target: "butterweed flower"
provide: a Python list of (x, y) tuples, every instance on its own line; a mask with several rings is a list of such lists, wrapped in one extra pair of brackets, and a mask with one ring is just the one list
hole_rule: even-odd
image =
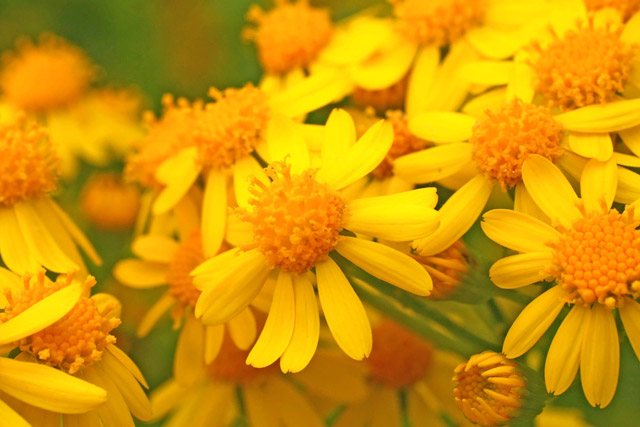
[(20, 274), (38, 269), (41, 265), (55, 272), (66, 272), (86, 268), (76, 245), (81, 247), (95, 264), (100, 264), (101, 260), (88, 240), (68, 216), (48, 195), (57, 188), (59, 162), (45, 129), (35, 123), (28, 123), (22, 114), (10, 123), (0, 123), (0, 254), (8, 268)]
[(619, 341), (613, 310), (617, 309), (634, 349), (638, 353), (640, 338), (635, 327), (640, 315), (640, 306), (637, 302), (640, 252), (637, 219), (632, 205), (622, 213), (610, 208), (617, 186), (615, 162), (611, 159), (607, 162), (590, 161), (584, 168), (580, 185), (582, 197), (580, 202), (569, 183), (554, 165), (540, 156), (531, 156), (523, 166), (523, 178), (533, 200), (551, 221), (552, 226), (532, 215), (508, 210), (494, 210), (485, 214), (482, 229), (493, 241), (522, 253), (501, 259), (492, 266), (490, 273), (492, 281), (501, 288), (514, 289), (543, 280), (554, 280), (556, 284), (525, 307), (511, 327), (504, 341), (503, 352), (510, 358), (518, 357), (530, 349), (546, 331), (566, 304), (572, 307), (554, 337), (546, 359), (545, 376), (547, 390), (560, 395), (571, 385), (580, 366), (582, 387), (591, 406), (607, 407), (616, 392), (619, 367)]
[[(41, 302), (65, 289), (80, 289), (81, 294), (74, 300), (75, 304), (67, 313), (54, 323), (42, 328), (31, 327), (30, 331), (14, 342), (21, 352), (17, 358), (26, 362), (51, 366), (94, 384), (108, 392), (106, 403), (87, 413), (63, 416), (63, 425), (92, 424), (101, 422), (107, 425), (134, 426), (130, 411), (139, 419), (149, 419), (151, 415), (149, 402), (139, 383), (146, 387), (146, 382), (132, 360), (123, 352), (115, 346), (115, 337), (109, 333), (121, 323), (118, 317), (119, 303), (109, 295), (99, 294), (89, 297), (89, 290), (95, 283), (95, 279), (89, 275), (82, 285), (70, 275), (61, 275), (54, 281), (48, 280), (42, 271), (33, 279), (27, 276), (22, 287), (16, 287), (7, 292), (7, 304), (0, 318), (3, 324), (8, 324), (21, 315), (42, 306)], [(16, 408), (24, 418), (57, 419), (60, 412), (50, 407), (42, 409), (27, 407)]]
[(315, 269), (319, 298), (329, 327), (339, 346), (353, 359), (362, 359), (369, 354), (371, 347), (371, 330), (363, 307), (344, 274), (329, 254), (335, 251), (371, 274), (405, 290), (427, 296), (432, 286), (430, 277), (418, 263), (407, 255), (379, 243), (344, 235), (343, 230), (395, 241), (406, 241), (417, 235), (428, 235), (440, 221), (434, 209), (437, 199), (436, 190), (427, 188), (386, 196), (356, 199), (346, 203), (339, 191), (367, 174), (380, 164), (392, 144), (393, 136), (391, 125), (383, 121), (378, 122), (356, 141), (353, 123), (348, 116), (332, 114), (326, 126), (327, 137), (322, 148), (322, 164), (319, 169), (310, 169), (309, 153), (296, 126), (283, 122), (277, 150), (288, 154), (284, 162), (274, 162), (266, 169), (267, 175), (255, 177), (249, 191), (252, 196), (247, 205), (237, 213), (248, 226), (244, 250), (234, 249), (210, 259), (194, 270), (195, 285), (203, 291), (198, 300), (195, 312), (207, 324), (223, 323), (243, 310), (260, 291), (271, 271), (276, 282), (273, 300), (264, 329), (246, 361), (257, 367), (270, 365), (281, 356), (281, 370), (297, 372), (305, 367), (315, 352), (319, 334), (318, 311), (310, 269)]
[(135, 221), (140, 207), (140, 194), (137, 188), (129, 184), (125, 184), (120, 176), (112, 173), (93, 174), (85, 184), (82, 191), (81, 200), (82, 211), (91, 223), (104, 230), (121, 230), (131, 228)]

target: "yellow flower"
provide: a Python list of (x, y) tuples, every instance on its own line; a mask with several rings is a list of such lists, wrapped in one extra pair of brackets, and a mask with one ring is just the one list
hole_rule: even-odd
[[(81, 413), (94, 409), (105, 402), (107, 398), (106, 391), (94, 385), (47, 366), (30, 363), (24, 361), (0, 357), (0, 418), (8, 425), (21, 427), (30, 426), (12, 407), (28, 404), (46, 410), (69, 414)], [(77, 282), (44, 295), (34, 304), (11, 317), (7, 313), (13, 303), (13, 290), (17, 290), (24, 286), (38, 287), (37, 283), (47, 281), (43, 271), (34, 277), (26, 275), (23, 284), (18, 276), (0, 267), (0, 276), (1, 288), (6, 291), (0, 297), (0, 306), (5, 310), (0, 321), (0, 353), (6, 353), (14, 347), (13, 343), (22, 339), (53, 324), (68, 313), (82, 296), (85, 287)]]
[(68, 272), (86, 268), (76, 245), (81, 246), (95, 264), (100, 264), (100, 259), (88, 240), (67, 215), (48, 195), (57, 188), (58, 174), (58, 159), (54, 152), (45, 129), (34, 123), (27, 124), (23, 116), (19, 116), (15, 121), (0, 124), (0, 254), (8, 268), (20, 274), (30, 271), (34, 271), (41, 266), (56, 272)]
[[(82, 285), (70, 275), (60, 275), (54, 282), (45, 277), (43, 270), (36, 277), (25, 279), (24, 286), (11, 288), (7, 297), (8, 302), (0, 318), (2, 325), (7, 324), (36, 307), (40, 307), (49, 295), (59, 293), (66, 289), (80, 289), (80, 295), (72, 300), (75, 304), (67, 313), (54, 323), (42, 328), (32, 328), (29, 332), (13, 342), (21, 351), (17, 359), (38, 364), (54, 367), (61, 371), (85, 380), (107, 391), (107, 400), (103, 405), (83, 414), (63, 414), (63, 425), (92, 424), (101, 422), (106, 425), (133, 426), (133, 420), (130, 413), (143, 420), (151, 418), (151, 407), (139, 383), (146, 387), (146, 383), (139, 370), (132, 360), (115, 346), (115, 337), (109, 333), (121, 323), (118, 317), (120, 309), (119, 303), (110, 295), (99, 294), (89, 297), (89, 290), (95, 283), (95, 279), (89, 275)], [(26, 406), (15, 408), (26, 419), (58, 419), (60, 411), (39, 405), (42, 409)]]
[(618, 380), (619, 360), (618, 332), (612, 310), (617, 309), (636, 353), (640, 355), (640, 336), (637, 326), (640, 316), (640, 305), (636, 300), (640, 295), (639, 233), (633, 207), (627, 207), (624, 214), (610, 208), (616, 191), (617, 177), (615, 162), (611, 159), (606, 162), (591, 160), (584, 168), (580, 185), (582, 197), (580, 202), (569, 182), (549, 160), (533, 155), (523, 165), (523, 180), (534, 202), (551, 221), (552, 227), (534, 216), (507, 210), (494, 210), (484, 214), (483, 231), (495, 242), (522, 253), (501, 259), (492, 266), (490, 273), (492, 281), (501, 288), (513, 289), (543, 280), (555, 280), (555, 285), (531, 302), (521, 313), (511, 327), (504, 341), (503, 352), (510, 358), (518, 357), (530, 349), (545, 332), (566, 304), (573, 306), (553, 338), (546, 360), (545, 377), (548, 391), (560, 395), (571, 385), (579, 367), (584, 393), (592, 406), (606, 407), (613, 398)]
[(125, 184), (119, 175), (112, 173), (93, 173), (83, 187), (81, 195), (81, 205), (83, 213), (94, 226), (104, 230), (125, 230), (131, 228), (135, 221), (140, 207), (140, 194), (138, 189), (130, 184)]
[(246, 361), (256, 367), (269, 365), (281, 357), (281, 370), (297, 372), (305, 367), (315, 352), (319, 330), (318, 310), (313, 284), (317, 280), (318, 294), (329, 328), (341, 348), (353, 359), (363, 359), (371, 351), (371, 329), (363, 307), (345, 275), (329, 254), (337, 253), (377, 277), (403, 289), (421, 295), (428, 295), (433, 284), (427, 272), (412, 258), (383, 244), (344, 235), (343, 230), (393, 241), (405, 241), (430, 234), (439, 223), (439, 216), (433, 209), (437, 201), (435, 189), (427, 188), (386, 196), (356, 199), (347, 203), (339, 191), (371, 172), (385, 157), (393, 141), (392, 125), (383, 121), (375, 123), (357, 142), (353, 122), (348, 115), (333, 112), (327, 123), (320, 168), (311, 168), (308, 151), (298, 127), (283, 120), (277, 130), (279, 137), (268, 139), (269, 151), (277, 158), (287, 158), (285, 162), (272, 163), (265, 174), (257, 175), (247, 193), (252, 196), (238, 214), (248, 227), (242, 249), (234, 249), (208, 260), (193, 271), (195, 285), (203, 291), (196, 305), (195, 313), (206, 325), (223, 323), (242, 311), (260, 291), (268, 277), (276, 281), (272, 305), (264, 329)]

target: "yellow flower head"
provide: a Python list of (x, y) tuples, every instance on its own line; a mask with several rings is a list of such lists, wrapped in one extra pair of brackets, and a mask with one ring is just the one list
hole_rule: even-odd
[(424, 44), (448, 45), (461, 37), (469, 30), (482, 22), (485, 15), (484, 0), (438, 0), (434, 1), (414, 0), (389, 0), (393, 5), (395, 15), (399, 18), (400, 31), (404, 33), (411, 39)]
[(2, 71), (0, 75), (0, 88), (9, 102), (22, 109), (33, 111), (42, 111), (62, 107), (78, 99), (84, 92), (94, 78), (95, 70), (90, 61), (83, 51), (60, 38), (50, 34), (41, 35), (39, 45), (34, 45), (29, 39), (20, 39), (16, 45), (16, 52), (5, 53), (2, 58)]
[(202, 248), (202, 238), (200, 232), (194, 232), (185, 240), (181, 242), (174, 252), (168, 267), (167, 278), (167, 282), (169, 286), (169, 294), (185, 306), (194, 307), (201, 292), (193, 285), (193, 279), (190, 275), (191, 271), (205, 260)]
[(523, 404), (522, 399), (527, 384), (523, 375), (519, 372), (517, 363), (507, 359), (504, 355), (489, 351), (472, 356), (469, 361), (458, 366), (453, 377), (455, 401), (468, 419), (474, 423), (484, 426), (497, 426), (507, 422), (514, 417)]
[(140, 194), (136, 187), (124, 183), (119, 175), (111, 173), (93, 174), (83, 187), (81, 198), (81, 204), (84, 215), (88, 218), (91, 223), (104, 230), (120, 230), (130, 228), (135, 221), (140, 207)]
[(433, 288), (429, 298), (436, 299), (446, 298), (459, 289), (462, 279), (469, 271), (471, 261), (469, 252), (467, 247), (462, 240), (458, 240), (442, 252), (430, 256), (412, 255), (429, 273), (433, 280)]
[(614, 8), (621, 14), (623, 21), (627, 20), (637, 12), (640, 10), (640, 1), (636, 0), (583, 0), (588, 10), (595, 11), (605, 8)]
[(333, 27), (327, 10), (310, 7), (307, 0), (275, 0), (276, 6), (272, 11), (264, 12), (258, 5), (253, 5), (250, 9), (247, 17), (249, 21), (255, 24), (257, 28), (247, 28), (244, 32), (245, 38), (254, 41), (257, 45), (261, 64), (268, 73), (285, 73), (300, 67), (307, 67), (318, 55), (321, 49), (325, 47), (331, 38)]
[(11, 123), (0, 123), (0, 206), (11, 206), (20, 201), (37, 197), (55, 190), (57, 186), (59, 160), (56, 155), (45, 129), (35, 123), (26, 123), (23, 115)]

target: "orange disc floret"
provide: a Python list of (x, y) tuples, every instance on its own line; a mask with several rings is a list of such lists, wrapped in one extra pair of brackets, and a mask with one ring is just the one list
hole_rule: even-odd
[(137, 188), (124, 182), (120, 176), (114, 173), (97, 173), (92, 175), (83, 187), (81, 198), (82, 211), (92, 224), (104, 230), (124, 230), (130, 228), (135, 222), (140, 206), (140, 194)]
[(391, 86), (387, 88), (379, 90), (369, 90), (358, 87), (356, 87), (352, 95), (352, 99), (356, 105), (362, 108), (372, 107), (379, 114), (383, 114), (389, 110), (395, 110), (402, 109), (404, 105), (408, 83), (408, 73), (406, 76)]
[(581, 25), (579, 29), (569, 31), (562, 37), (556, 36), (554, 40), (544, 47), (537, 43), (533, 45), (535, 52), (531, 64), (536, 76), (535, 89), (545, 97), (549, 106), (567, 110), (612, 101), (618, 92), (622, 92), (628, 79), (632, 64), (632, 60), (637, 50), (637, 46), (628, 44), (620, 40), (622, 28), (613, 26), (595, 26), (593, 22)]
[(516, 362), (507, 359), (504, 355), (489, 351), (471, 356), (468, 362), (461, 364), (455, 368), (453, 380), (454, 384), (454, 397), (456, 403), (470, 421), (481, 426), (495, 426), (504, 424), (514, 417), (522, 406), (522, 398), (525, 390), (526, 382), (523, 376), (519, 372)]
[(44, 128), (34, 122), (27, 124), (23, 115), (9, 123), (0, 123), (0, 206), (10, 206), (22, 200), (38, 197), (56, 190), (59, 172), (59, 160)]
[(399, 19), (399, 29), (411, 39), (424, 44), (448, 45), (461, 37), (470, 29), (478, 25), (483, 21), (485, 13), (484, 0), (435, 0), (431, 1), (419, 0), (388, 0), (393, 6), (395, 16)]
[(614, 8), (619, 12), (623, 20), (626, 21), (637, 12), (640, 10), (640, 0), (583, 0), (588, 10), (596, 11), (605, 8)]
[(263, 91), (249, 83), (240, 89), (230, 88), (221, 92), (213, 88), (209, 90), (211, 95), (217, 102), (207, 104), (205, 110), (200, 112), (193, 133), (194, 142), (198, 148), (198, 160), (204, 167), (223, 168), (228, 168), (241, 158), (250, 154), (257, 145), (263, 141), (263, 136), (269, 117), (269, 109), (266, 96)]
[(169, 293), (184, 305), (194, 307), (201, 292), (193, 285), (193, 280), (190, 274), (192, 270), (202, 263), (205, 259), (202, 247), (202, 239), (200, 231), (196, 231), (178, 246), (169, 265), (169, 270), (167, 274), (167, 281), (169, 285)]
[(523, 162), (532, 154), (542, 155), (554, 163), (564, 151), (559, 147), (564, 133), (562, 125), (555, 120), (547, 108), (524, 103), (519, 98), (508, 102), (499, 110), (486, 112), (487, 117), (479, 121), (474, 128), (470, 141), (472, 145), (472, 156), (481, 172), (490, 179), (498, 182), (503, 190), (512, 187), (521, 182), (521, 170)]
[(394, 138), (392, 146), (383, 160), (372, 172), (373, 176), (379, 179), (387, 178), (393, 174), (393, 164), (395, 159), (404, 155), (419, 151), (431, 145), (431, 143), (415, 136), (409, 131), (406, 116), (400, 111), (395, 110), (387, 112), (386, 117), (391, 123), (394, 131)]
[(252, 223), (256, 247), (264, 254), (268, 263), (273, 267), (299, 274), (304, 272), (326, 258), (339, 242), (344, 218), (346, 203), (338, 194), (330, 190), (327, 185), (316, 180), (314, 170), (306, 170), (299, 174), (292, 174), (290, 166), (283, 162), (274, 162), (266, 171), (272, 181), (268, 186), (256, 179), (253, 180), (250, 190), (255, 197), (250, 201), (252, 210), (239, 210), (240, 218)]
[[(111, 316), (115, 306), (115, 301), (99, 308), (93, 299), (85, 295), (81, 297), (71, 311), (54, 324), (21, 340), (18, 345), (22, 351), (33, 355), (42, 363), (55, 367), (72, 374), (96, 361), (100, 360), (104, 349), (115, 342), (115, 337), (109, 333), (120, 324), (120, 320)], [(73, 275), (60, 275), (53, 283), (42, 271), (35, 276), (25, 276), (23, 289), (7, 294), (8, 306), (0, 316), (0, 321), (4, 322), (16, 316), (44, 298), (72, 283)], [(95, 279), (89, 275), (85, 281), (87, 292), (95, 283)]]
[(195, 128), (197, 115), (204, 107), (202, 101), (197, 101), (192, 104), (182, 97), (176, 101), (173, 96), (167, 94), (162, 98), (163, 110), (162, 118), (158, 119), (150, 112), (145, 113), (145, 119), (148, 129), (148, 133), (140, 143), (138, 151), (128, 157), (125, 169), (125, 176), (129, 181), (138, 183), (146, 187), (160, 188), (161, 184), (156, 179), (155, 174), (158, 166), (181, 149), (195, 144), (193, 137), (193, 129)]
[(553, 271), (559, 285), (568, 290), (571, 301), (588, 305), (598, 302), (612, 309), (622, 304), (625, 297), (640, 298), (640, 230), (635, 229), (639, 224), (633, 217), (633, 207), (629, 207), (623, 215), (615, 210), (608, 211), (605, 207), (600, 211), (587, 212), (581, 207), (582, 217), (575, 221), (570, 228), (561, 228), (562, 236), (558, 241), (548, 244), (554, 249), (555, 267)]
[(429, 298), (436, 299), (441, 299), (447, 297), (453, 292), (457, 290), (464, 276), (468, 273), (471, 260), (467, 246), (460, 239), (443, 251), (432, 256), (428, 256), (412, 255), (429, 273), (433, 281), (433, 288)]
[(322, 48), (326, 46), (331, 38), (333, 29), (328, 11), (309, 6), (308, 0), (300, 0), (293, 2), (286, 0), (275, 0), (275, 8), (267, 12), (263, 11), (259, 6), (253, 5), (249, 10), (247, 17), (248, 21), (256, 25), (256, 28), (246, 28), (243, 34), (246, 39), (254, 41), (257, 45), (260, 62), (267, 72), (279, 74), (288, 72), (299, 67), (306, 67), (317, 57)]
[(369, 367), (369, 376), (372, 380), (394, 388), (403, 388), (413, 384), (423, 378), (431, 365), (432, 349), (428, 343), (403, 327), (388, 319), (382, 319), (373, 329), (373, 347), (370, 355), (366, 362)]
[(41, 111), (65, 106), (76, 100), (84, 93), (96, 74), (96, 70), (89, 59), (82, 50), (51, 34), (45, 34), (40, 37), (38, 46), (27, 39), (20, 39), (16, 44), (16, 51), (7, 53), (2, 56), (2, 70), (0, 74), (0, 88), (8, 101), (19, 108), (31, 111)]

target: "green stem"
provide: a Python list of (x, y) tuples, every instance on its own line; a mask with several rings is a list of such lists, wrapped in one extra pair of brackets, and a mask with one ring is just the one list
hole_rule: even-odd
[(497, 304), (494, 299), (489, 299), (487, 302), (487, 306), (488, 306), (495, 319), (500, 323), (504, 323), (505, 321), (505, 317), (500, 308)]
[(528, 305), (532, 300), (532, 298), (519, 292), (515, 290), (503, 290), (495, 295), (501, 297), (522, 305)]

